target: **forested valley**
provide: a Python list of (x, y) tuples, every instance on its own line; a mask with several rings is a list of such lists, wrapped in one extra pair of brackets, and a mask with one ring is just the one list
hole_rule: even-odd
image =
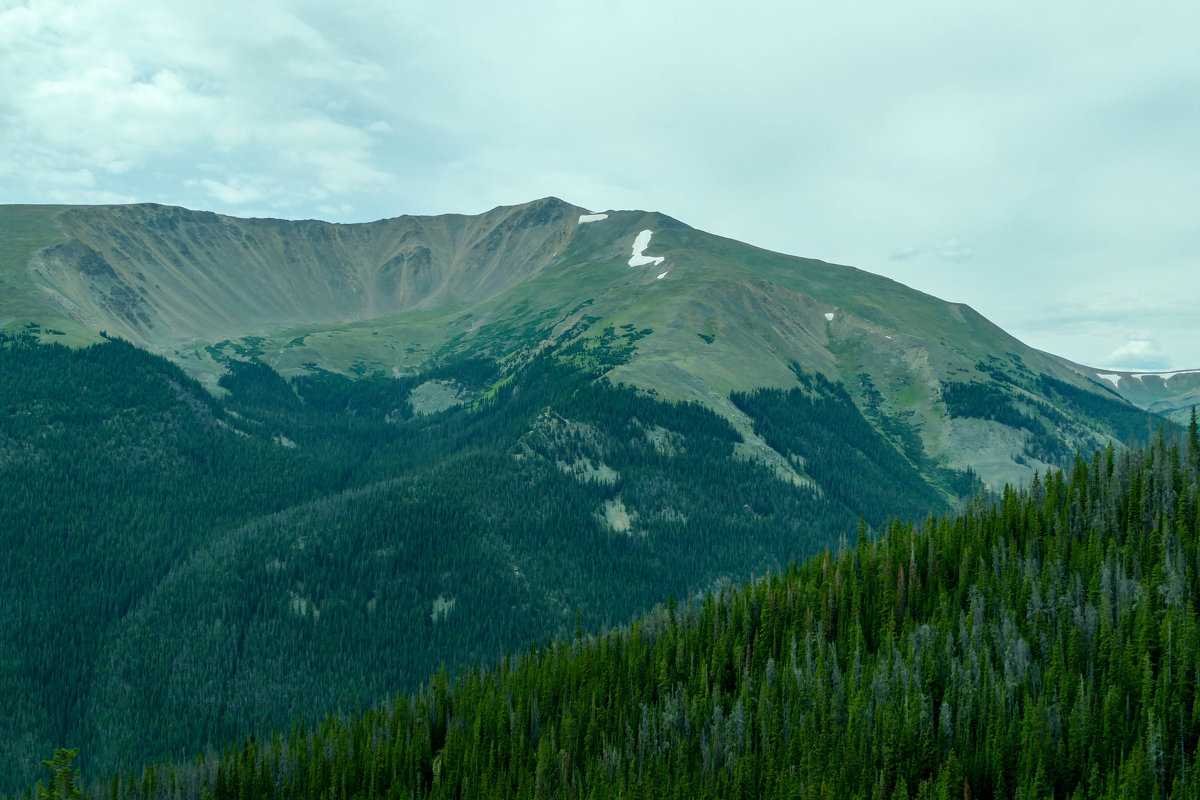
[[(852, 536), (861, 521), (874, 530), (893, 512), (912, 518), (949, 509), (955, 495), (978, 485), (970, 473), (924, 472), (914, 454), (867, 423), (839, 385), (809, 381), (807, 393), (782, 405), (756, 395), (739, 398), (757, 429), (786, 455), (809, 465), (818, 486), (795, 486), (734, 452), (740, 437), (726, 420), (698, 406), (665, 402), (600, 378), (645, 334), (626, 325), (552, 355), (532, 353), (507, 361), (463, 359), (405, 378), (366, 374), (354, 380), (315, 368), (289, 381), (249, 356), (229, 360), (216, 397), (169, 362), (116, 339), (81, 350), (37, 343), (29, 336), (5, 337), (0, 356), (0, 792), (18, 792), (45, 773), (40, 763), (62, 745), (80, 748), (76, 766), (92, 777), (190, 755), (246, 736), (303, 723), (313, 732), (327, 714), (373, 707), (396, 692), (411, 693), (442, 665), (454, 676), (469, 665), (492, 665), (530, 645), (620, 626), (668, 596), (692, 599), (770, 572)], [(423, 387), (456, 394), (456, 404), (428, 414), (412, 406)], [(822, 429), (819, 453), (788, 432)], [(838, 453), (854, 459), (862, 471), (838, 469)]]
[(579, 631), (495, 664), (433, 674), (420, 690), (369, 710), (268, 732), (188, 760), (86, 779), (94, 798), (270, 798), (473, 797), (1128, 798), (1200, 798), (1200, 618), (1200, 439), (1194, 419), (1181, 443), (1162, 436), (1148, 448), (1077, 455), (1070, 470), (1042, 475), (1025, 490), (980, 497), (957, 515), (901, 523), (753, 582), (699, 599), (670, 600), (626, 627), (592, 635)]

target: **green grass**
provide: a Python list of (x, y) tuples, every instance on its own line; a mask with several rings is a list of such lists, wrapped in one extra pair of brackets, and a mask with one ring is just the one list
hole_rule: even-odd
[[(51, 302), (46, 292), (35, 283), (28, 269), (29, 261), (37, 251), (66, 240), (67, 236), (57, 226), (57, 216), (66, 206), (7, 206), (0, 208), (0, 264), (0, 330), (11, 333), (21, 329), (26, 323), (36, 322), (42, 330), (38, 337), (45, 341), (55, 341), (71, 346), (82, 346), (100, 341), (98, 336), (61, 313)], [(56, 335), (49, 330), (61, 331)]]

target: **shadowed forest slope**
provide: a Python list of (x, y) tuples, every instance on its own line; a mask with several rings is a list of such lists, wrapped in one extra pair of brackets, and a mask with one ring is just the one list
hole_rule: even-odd
[(1199, 796), (1200, 672), (1200, 444), (1194, 424), (1181, 447), (1161, 440), (1149, 449), (1078, 458), (1069, 473), (1052, 472), (1024, 491), (977, 503), (955, 518), (930, 519), (920, 526), (895, 522), (879, 537), (698, 602), (671, 602), (622, 630), (542, 646), (492, 667), (435, 675), (423, 689), (376, 710), (252, 740), (189, 764), (165, 765), (112, 782), (98, 797), (469, 797), (1192, 798)]

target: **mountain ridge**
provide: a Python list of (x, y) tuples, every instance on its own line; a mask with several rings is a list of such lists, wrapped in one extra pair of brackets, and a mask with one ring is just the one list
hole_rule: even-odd
[[(694, 229), (659, 213), (616, 211), (581, 222), (582, 210), (553, 199), (483, 215), (379, 222), (376, 228), (232, 219), (161, 207), (94, 209), (0, 208), (0, 550), (0, 731), (0, 782), (29, 779), (52, 743), (78, 743), (88, 769), (175, 755), (379, 698), (422, 679), (439, 663), (489, 662), (530, 642), (623, 622), (669, 595), (684, 597), (767, 572), (887, 523), (952, 510), (987, 483), (1021, 482), (1079, 452), (1150, 439), (1165, 422), (1122, 401), (1110, 384), (1057, 357), (1031, 350), (976, 313), (859, 270), (773, 253)], [(385, 300), (406, 311), (333, 323), (329, 314), (357, 314)], [(381, 284), (382, 266), (396, 259), (396, 282)], [(186, 298), (210, 289), (203, 306)], [(304, 313), (315, 322), (277, 321)]]
[[(27, 285), (22, 304), (0, 298), (0, 319), (57, 330), (64, 339), (87, 344), (102, 330), (167, 356), (214, 390), (229, 358), (257, 357), (287, 377), (321, 369), (348, 374), (409, 375), (452, 358), (481, 354), (507, 361), (597, 336), (608, 326), (650, 332), (637, 343), (635, 356), (609, 370), (607, 378), (671, 400), (700, 402), (729, 419), (745, 439), (745, 454), (771, 464), (785, 481), (805, 478), (757, 438), (748, 419), (729, 401), (730, 392), (798, 386), (792, 364), (845, 383), (862, 408), (878, 393), (877, 412), (910, 420), (933, 459), (954, 468), (974, 468), (992, 488), (1026, 480), (1050, 463), (1020, 428), (952, 413), (943, 398), (945, 386), (1001, 380), (1022, 413), (1031, 413), (1069, 448), (1108, 442), (1111, 433), (1086, 422), (1067, 432), (1037, 409), (1047, 398), (1028, 381), (1041, 374), (1090, 394), (1164, 408), (1163, 398), (1134, 385), (1110, 387), (1101, 371), (1025, 346), (965, 304), (947, 302), (864, 270), (771, 252), (695, 229), (658, 212), (615, 211), (593, 214), (553, 196), (476, 215), (403, 216), (357, 224), (239, 218), (154, 204), (0, 208), (0, 235), (13, 240), (8, 220), (16, 211), (38, 219), (42, 237), (11, 257), (0, 280)], [(1179, 401), (1165, 411), (1181, 414)]]

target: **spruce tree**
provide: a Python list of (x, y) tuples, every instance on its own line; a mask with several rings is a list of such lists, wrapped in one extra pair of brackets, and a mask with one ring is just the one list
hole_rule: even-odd
[(38, 800), (82, 800), (83, 796), (82, 792), (78, 785), (79, 777), (79, 771), (70, 766), (79, 753), (77, 749), (58, 749), (53, 759), (41, 762), (50, 771), (49, 786), (43, 786), (39, 781), (38, 790)]

